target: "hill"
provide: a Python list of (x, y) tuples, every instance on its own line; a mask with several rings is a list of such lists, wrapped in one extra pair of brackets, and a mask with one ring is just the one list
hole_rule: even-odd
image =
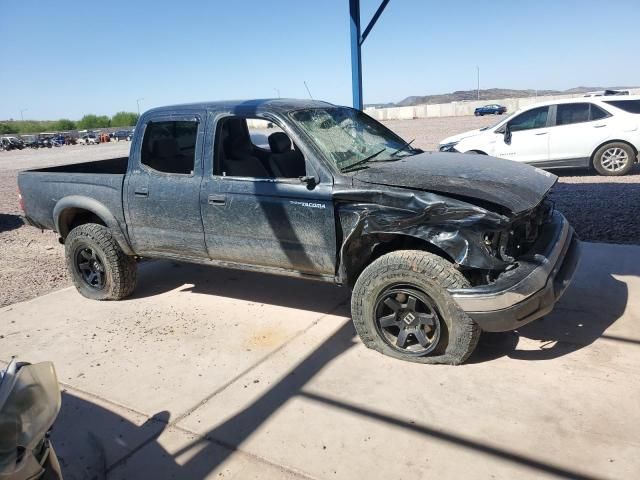
[[(600, 90), (604, 90), (604, 87), (589, 87), (582, 86), (564, 90), (552, 90), (514, 89), (493, 88), (480, 90), (480, 100), (495, 100), (504, 98), (525, 97), (552, 95), (573, 94), (577, 94)], [(379, 107), (410, 106), (424, 104), (433, 104), (448, 103), (456, 101), (462, 101), (477, 100), (479, 93), (475, 90), (463, 90), (450, 93), (419, 96), (410, 96), (396, 103), (377, 104), (367, 105), (367, 107), (374, 106)], [(631, 87), (605, 87), (616, 89), (626, 89)]]

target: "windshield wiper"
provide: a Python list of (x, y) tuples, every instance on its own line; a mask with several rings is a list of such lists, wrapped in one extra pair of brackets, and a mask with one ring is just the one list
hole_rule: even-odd
[(392, 153), (391, 152), (391, 156), (394, 156), (401, 151), (405, 150), (408, 147), (415, 141), (415, 138), (407, 142), (406, 142), (399, 148)]
[(375, 153), (350, 165), (341, 171), (341, 173), (347, 173), (353, 169), (353, 168), (363, 164), (367, 162), (372, 159), (386, 150), (386, 148), (383, 148)]

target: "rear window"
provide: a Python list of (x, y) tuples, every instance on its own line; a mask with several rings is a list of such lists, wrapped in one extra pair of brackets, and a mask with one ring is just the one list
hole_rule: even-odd
[(629, 113), (640, 114), (640, 100), (613, 100), (604, 102), (608, 104), (618, 108)]
[(160, 121), (149, 123), (145, 131), (142, 148), (141, 163), (154, 170), (165, 173), (182, 174), (189, 174), (193, 173), (198, 123), (194, 121)]

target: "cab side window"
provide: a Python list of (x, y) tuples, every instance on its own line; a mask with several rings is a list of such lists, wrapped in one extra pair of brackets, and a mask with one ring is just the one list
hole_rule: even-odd
[(564, 104), (557, 104), (556, 125), (559, 126), (584, 122), (589, 121), (590, 103), (568, 103)]
[(220, 120), (217, 127), (214, 165), (216, 175), (251, 178), (272, 178), (276, 179), (297, 178), (306, 175), (306, 164), (304, 156), (293, 143), (283, 130), (273, 123), (262, 119), (232, 116)]
[(198, 122), (194, 121), (161, 121), (149, 123), (146, 128), (143, 140), (141, 156), (141, 163), (149, 168), (159, 172), (173, 174), (192, 174), (194, 169)]
[(512, 132), (546, 127), (549, 109), (548, 105), (543, 107), (539, 107), (525, 112), (519, 115), (509, 122), (509, 127)]
[(603, 109), (598, 106), (594, 104), (590, 104), (590, 120), (598, 120), (610, 116), (610, 114)]

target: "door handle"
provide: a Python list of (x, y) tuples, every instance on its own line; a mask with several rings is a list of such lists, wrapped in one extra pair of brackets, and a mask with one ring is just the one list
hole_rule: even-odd
[(137, 197), (148, 197), (149, 192), (147, 187), (139, 187), (134, 190), (134, 195)]
[(595, 125), (592, 127), (597, 128), (602, 128), (606, 126), (606, 124), (598, 124), (600, 125)]
[(209, 194), (208, 197), (208, 204), (213, 205), (224, 205), (226, 202), (226, 197), (225, 195), (215, 194)]
[(549, 133), (547, 132), (539, 132), (541, 133), (537, 133), (534, 135), (539, 136), (546, 135)]

